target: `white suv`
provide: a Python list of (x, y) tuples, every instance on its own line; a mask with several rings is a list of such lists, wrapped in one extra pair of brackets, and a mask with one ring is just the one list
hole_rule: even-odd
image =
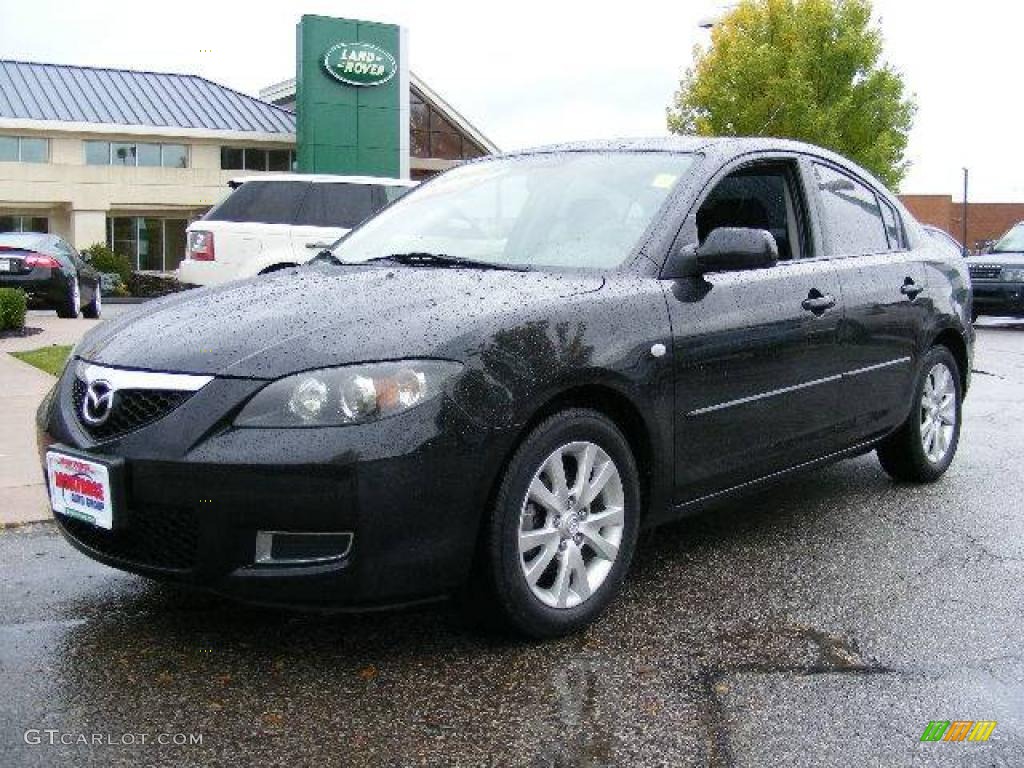
[(187, 229), (187, 251), (178, 271), (181, 282), (201, 285), (210, 285), (253, 276), (305, 263), (352, 228), (415, 186), (415, 182), (395, 179), (297, 174), (237, 178), (229, 183), (233, 190), (225, 199)]

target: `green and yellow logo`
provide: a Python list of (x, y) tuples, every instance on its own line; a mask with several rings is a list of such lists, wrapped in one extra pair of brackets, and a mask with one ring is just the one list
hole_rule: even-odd
[(960, 742), (964, 741), (983, 742), (988, 740), (997, 724), (997, 721), (930, 721), (919, 741), (926, 742), (946, 741), (951, 742)]
[(346, 84), (354, 86), (373, 86), (382, 85), (390, 81), (397, 72), (397, 62), (392, 54), (380, 47), (367, 43), (338, 43), (329, 49), (324, 56), (323, 66), (331, 76)]

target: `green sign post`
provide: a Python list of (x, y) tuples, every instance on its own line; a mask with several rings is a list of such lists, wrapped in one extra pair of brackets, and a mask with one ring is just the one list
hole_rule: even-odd
[(297, 133), (297, 165), (300, 172), (379, 176), (407, 178), (409, 174), (409, 81), (404, 29), (393, 25), (304, 14), (297, 27), (296, 109)]

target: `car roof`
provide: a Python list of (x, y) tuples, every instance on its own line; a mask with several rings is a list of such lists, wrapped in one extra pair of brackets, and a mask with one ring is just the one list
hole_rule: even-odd
[(505, 154), (526, 154), (563, 151), (620, 151), (649, 152), (653, 151), (686, 153), (706, 151), (712, 149), (732, 154), (743, 154), (756, 151), (789, 151), (815, 154), (849, 161), (822, 147), (794, 140), (770, 137), (712, 137), (689, 135), (671, 135), (673, 136), (626, 138), (568, 142), (509, 152)]
[(416, 186), (418, 182), (406, 179), (400, 179), (381, 177), (291, 173), (275, 173), (271, 174), (248, 176), (232, 178), (229, 183), (233, 188), (252, 181), (295, 181), (317, 183), (340, 183), (410, 187)]
[(769, 137), (710, 137), (687, 135), (673, 135), (658, 137), (579, 141), (511, 151), (497, 156), (488, 156), (472, 162), (485, 161), (494, 157), (522, 156), (534, 154), (565, 152), (657, 152), (715, 154), (718, 161), (723, 162), (754, 152), (779, 152), (811, 155), (852, 171), (879, 189), (888, 191), (892, 202), (896, 203), (903, 209), (896, 196), (887, 186), (870, 172), (850, 159), (823, 147), (789, 139)]

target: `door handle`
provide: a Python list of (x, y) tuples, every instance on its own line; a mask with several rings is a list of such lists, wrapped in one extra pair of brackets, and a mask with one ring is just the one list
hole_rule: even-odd
[(305, 246), (308, 249), (314, 249), (323, 250), (329, 248), (331, 244), (322, 242), (313, 242), (311, 243), (306, 243)]
[(836, 300), (834, 296), (830, 295), (823, 295), (816, 289), (812, 289), (807, 298), (802, 303), (802, 308), (817, 315), (821, 315), (826, 311), (833, 308), (836, 304)]
[(902, 294), (908, 297), (913, 302), (923, 290), (923, 287), (917, 286), (913, 279), (908, 277), (905, 281), (900, 290)]

